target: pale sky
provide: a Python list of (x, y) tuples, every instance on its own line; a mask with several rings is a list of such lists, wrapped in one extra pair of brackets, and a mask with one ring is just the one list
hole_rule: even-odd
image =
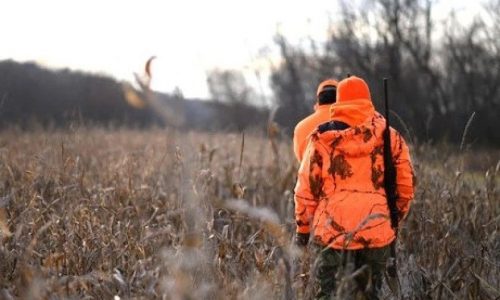
[[(252, 69), (259, 68), (265, 71), (269, 59), (276, 59), (273, 37), (278, 29), (294, 43), (309, 35), (318, 40), (325, 39), (329, 17), (333, 17), (338, 5), (334, 0), (299, 1), (287, 0), (206, 0), (160, 1), (146, 0), (140, 1), (118, 0), (0, 0), (0, 60), (33, 61), (48, 67), (81, 70), (106, 74), (121, 80), (133, 81), (133, 72), (141, 72), (145, 61), (152, 55), (158, 56), (153, 65), (153, 89), (170, 93), (175, 87), (179, 87), (186, 97), (207, 98), (206, 71), (215, 67), (245, 70), (249, 84), (255, 84)], [(437, 7), (437, 14), (443, 14), (452, 6), (469, 14), (471, 7), (478, 8), (474, 1), (442, 0)], [(269, 48), (266, 58), (259, 59), (260, 49)]]

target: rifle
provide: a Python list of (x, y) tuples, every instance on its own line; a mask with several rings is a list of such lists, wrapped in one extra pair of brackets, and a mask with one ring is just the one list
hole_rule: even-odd
[(384, 92), (385, 109), (386, 127), (383, 135), (384, 145), (383, 149), (384, 169), (384, 189), (385, 189), (390, 216), (391, 226), (393, 229), (396, 237), (395, 241), (391, 244), (391, 251), (387, 271), (389, 276), (397, 279), (396, 256), (396, 243), (398, 232), (399, 214), (396, 202), (398, 198), (396, 188), (396, 170), (393, 162), (391, 146), (390, 124), (390, 120), (388, 96), (388, 78), (383, 78)]
[(383, 134), (384, 144), (383, 154), (384, 162), (384, 188), (386, 193), (387, 199), (390, 215), (391, 226), (394, 230), (397, 237), (397, 232), (399, 220), (399, 216), (398, 209), (396, 205), (397, 197), (398, 199), (396, 188), (396, 170), (393, 162), (391, 146), (390, 125), (389, 105), (388, 98), (388, 81), (385, 77), (383, 81), (384, 85), (385, 115), (386, 121), (386, 127)]

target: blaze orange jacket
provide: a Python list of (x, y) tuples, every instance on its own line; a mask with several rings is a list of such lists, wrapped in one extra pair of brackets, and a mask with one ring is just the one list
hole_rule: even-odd
[(331, 117), (330, 109), (331, 105), (329, 103), (324, 105), (317, 105), (315, 108), (315, 112), (304, 119), (297, 124), (294, 131), (293, 143), (294, 145), (294, 152), (297, 159), (300, 163), (303, 157), (304, 152), (306, 148), (309, 136), (318, 128), (318, 126), (326, 122), (330, 121)]
[[(395, 235), (390, 223), (389, 213), (383, 181), (384, 177), (383, 150), (383, 132), (385, 128), (385, 118), (376, 112), (372, 104), (368, 87), (362, 79), (352, 76), (340, 82), (337, 88), (337, 102), (332, 105), (332, 120), (346, 123), (350, 128), (339, 130), (316, 131), (312, 133), (299, 170), (298, 180), (295, 189), (295, 215), (298, 233), (311, 233), (317, 243), (337, 249), (379, 248), (389, 244), (394, 240)], [(397, 174), (397, 206), (402, 218), (407, 214), (410, 202), (414, 195), (413, 180), (413, 172), (408, 148), (402, 136), (395, 130), (390, 128), (393, 159)]]
[[(326, 122), (330, 121), (331, 117), (330, 109), (331, 105), (327, 104), (320, 105), (316, 104), (314, 108), (315, 109), (314, 113), (310, 115), (301, 121), (297, 124), (294, 130), (294, 135), (293, 139), (294, 151), (296, 157), (300, 164), (303, 157), (304, 152), (306, 148), (308, 139), (312, 132), (314, 132), (318, 127), (320, 125)], [(317, 89), (316, 96), (320, 94), (326, 86), (337, 86), (337, 81), (333, 79), (328, 79), (323, 81), (319, 84)]]

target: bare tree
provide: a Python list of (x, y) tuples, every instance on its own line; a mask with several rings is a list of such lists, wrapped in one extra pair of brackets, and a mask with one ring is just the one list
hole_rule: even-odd
[(209, 89), (209, 91), (214, 101), (218, 101), (228, 106), (228, 114), (224, 116), (227, 124), (231, 124), (239, 130), (242, 130), (250, 124), (251, 124), (254, 117), (248, 114), (250, 105), (256, 101), (257, 97), (255, 92), (247, 83), (244, 76), (241, 72), (234, 70), (225, 70), (215, 69), (210, 71), (207, 76), (207, 82)]
[(448, 82), (450, 88), (448, 92), (454, 100), (451, 104), (451, 110), (457, 117), (455, 126), (457, 130), (462, 126), (472, 112), (476, 112), (479, 116), (474, 123), (475, 133), (485, 136), (491, 140), (500, 140), (500, 135), (496, 129), (498, 125), (498, 113), (500, 106), (500, 11), (494, 8), (500, 8), (500, 1), (491, 1), (488, 6), (490, 9), (487, 18), (476, 18), (469, 26), (463, 26), (454, 16), (450, 21), (445, 36), (445, 45), (443, 53), (446, 65)]
[(243, 74), (241, 72), (234, 70), (225, 70), (215, 69), (208, 72), (207, 81), (208, 86), (211, 97), (216, 101), (235, 104), (236, 103), (242, 103), (249, 104), (255, 97), (255, 93), (252, 88), (248, 85)]
[(282, 57), (282, 62), (273, 72), (271, 80), (277, 106), (288, 108), (281, 115), (277, 113), (276, 118), (279, 124), (291, 127), (309, 111), (308, 93), (322, 76), (342, 77), (349, 73), (361, 76), (370, 84), (375, 105), (380, 107), (382, 95), (381, 82), (384, 77), (390, 78), (393, 110), (398, 116), (399, 125), (414, 138), (425, 140), (439, 140), (443, 138), (459, 142), (465, 124), (473, 111), (478, 115), (471, 127), (476, 136), (485, 143), (500, 141), (500, 133), (496, 129), (500, 123), (495, 115), (500, 109), (500, 0), (490, 0), (483, 14), (468, 25), (451, 16), (443, 30), (438, 30), (433, 15), (434, 0), (381, 0), (356, 2), (340, 0), (340, 10), (336, 23), (332, 23), (326, 43), (319, 44), (311, 39), (310, 50), (289, 44), (283, 36), (277, 36), (276, 41)]
[(331, 70), (322, 67), (321, 55), (313, 50), (318, 50), (315, 43), (311, 40), (310, 46), (313, 51), (309, 52), (301, 48), (292, 46), (282, 34), (275, 35), (275, 41), (280, 51), (282, 58), (281, 64), (272, 70), (271, 81), (271, 86), (275, 96), (276, 112), (275, 117), (275, 121), (284, 128), (290, 134), (298, 121), (312, 111), (315, 98), (316, 85), (324, 78), (333, 76)]

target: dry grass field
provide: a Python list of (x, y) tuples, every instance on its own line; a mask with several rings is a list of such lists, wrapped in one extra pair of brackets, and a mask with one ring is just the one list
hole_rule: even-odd
[[(160, 129), (148, 131), (88, 129), (62, 132), (34, 132), (2, 131), (0, 138), (0, 298), (51, 299), (155, 299), (308, 299), (314, 290), (307, 272), (309, 259), (290, 244), (294, 228), (292, 191), (297, 166), (288, 141), (278, 141), (247, 132), (242, 146), (242, 136), (237, 134), (184, 133)], [(498, 152), (463, 150), (445, 146), (437, 147), (413, 146), (412, 153), (418, 179), (417, 194), (409, 217), (401, 229), (398, 256), (401, 291), (404, 299), (500, 299), (500, 158)], [(385, 285), (382, 294), (387, 300), (394, 297)]]

